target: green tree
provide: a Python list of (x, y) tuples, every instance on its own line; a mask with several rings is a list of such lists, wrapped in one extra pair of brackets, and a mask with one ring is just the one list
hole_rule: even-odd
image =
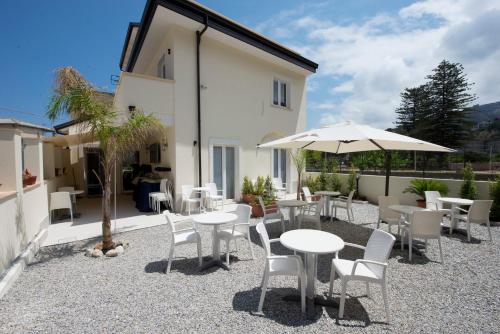
[(397, 118), (395, 122), (397, 126), (397, 132), (424, 140), (427, 139), (430, 126), (429, 118), (432, 113), (431, 106), (432, 105), (431, 101), (429, 85), (425, 84), (420, 86), (412, 88), (406, 88), (401, 94), (401, 101), (400, 105), (396, 110)]
[(470, 199), (473, 200), (477, 198), (477, 189), (475, 183), (475, 177), (473, 169), (471, 163), (466, 163), (463, 173), (463, 183), (461, 187), (461, 197), (466, 199)]
[(500, 221), (500, 176), (497, 176), (494, 180), (489, 183), (489, 191), (490, 197), (493, 201), (493, 203), (490, 214), (490, 218), (495, 221)]
[(433, 73), (427, 77), (432, 111), (429, 120), (430, 127), (428, 130), (430, 136), (429, 140), (437, 144), (450, 147), (460, 147), (463, 142), (467, 137), (471, 125), (469, 118), (471, 110), (470, 106), (473, 101), (476, 100), (476, 96), (470, 92), (473, 84), (468, 82), (463, 66), (458, 63), (452, 63), (444, 59), (433, 71)]
[(93, 86), (77, 71), (69, 66), (57, 70), (56, 74), (54, 91), (47, 110), (47, 115), (52, 121), (64, 114), (69, 114), (72, 118), (85, 121), (81, 125), (81, 132), (87, 134), (98, 143), (103, 153), (102, 165), (104, 173), (103, 179), (99, 181), (103, 191), (102, 208), (102, 246), (105, 251), (114, 248), (111, 230), (111, 209), (110, 200), (113, 169), (123, 156), (145, 145), (150, 136), (164, 134), (165, 129), (160, 121), (152, 115), (146, 115), (141, 111), (137, 111), (126, 119), (119, 119), (111, 104), (102, 101), (97, 98), (97, 89)]

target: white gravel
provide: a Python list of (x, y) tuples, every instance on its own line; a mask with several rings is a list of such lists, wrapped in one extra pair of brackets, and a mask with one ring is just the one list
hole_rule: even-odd
[[(380, 288), (372, 286), (372, 299), (366, 298), (364, 284), (351, 283), (347, 289), (351, 298), (346, 301), (345, 318), (337, 322), (337, 309), (316, 307), (316, 319), (309, 320), (301, 314), (299, 304), (283, 302), (280, 297), (295, 290), (296, 280), (292, 278), (271, 278), (271, 289), (267, 294), (262, 315), (256, 313), (259, 296), (264, 253), (253, 227), (252, 234), (256, 259), (252, 261), (247, 245), (242, 239), (238, 244), (238, 252), (232, 252), (239, 258), (232, 265), (229, 273), (219, 268), (200, 273), (197, 268), (196, 247), (189, 245), (176, 247), (176, 259), (168, 276), (163, 273), (169, 244), (167, 225), (117, 234), (114, 238), (131, 242), (123, 257), (90, 259), (84, 256), (84, 249), (96, 241), (79, 242), (43, 248), (37, 257), (37, 261), (28, 267), (8, 293), (0, 301), (0, 333), (60, 333), (64, 332), (89, 333), (113, 332), (130, 333), (200, 332), (207, 333), (290, 332), (327, 333), (335, 331), (356, 332), (422, 332), (491, 333), (499, 331), (500, 325), (500, 257), (499, 251), (500, 227), (492, 227), (494, 242), (489, 243), (485, 226), (472, 225), (473, 242), (468, 244), (462, 235), (442, 236), (445, 265), (439, 263), (439, 254), (436, 242), (430, 241), (427, 253), (421, 257), (417, 256), (411, 264), (407, 262), (407, 253), (395, 249), (390, 260), (388, 276), (388, 289), (392, 323), (386, 324)], [(355, 205), (355, 224), (338, 221), (332, 224), (324, 221), (322, 229), (335, 233), (348, 242), (365, 244), (376, 222), (376, 207), (369, 205)], [(321, 256), (319, 261), (317, 294), (327, 294), (331, 256)], [(211, 240), (210, 229), (203, 229), (203, 255), (211, 255)], [(359, 251), (349, 249), (341, 252), (341, 257), (354, 258), (360, 255)], [(279, 224), (269, 224), (268, 229), (272, 237), (279, 237)], [(279, 254), (291, 253), (279, 244), (272, 249)], [(334, 291), (339, 292), (339, 283), (336, 282)]]

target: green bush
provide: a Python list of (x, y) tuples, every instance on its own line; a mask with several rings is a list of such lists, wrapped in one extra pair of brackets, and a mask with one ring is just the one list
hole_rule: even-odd
[(490, 197), (493, 201), (493, 203), (490, 214), (491, 220), (496, 221), (500, 221), (500, 176), (497, 176), (495, 180), (491, 181), (489, 184), (489, 191)]
[(448, 189), (447, 185), (441, 182), (431, 179), (415, 179), (410, 182), (411, 185), (404, 190), (404, 193), (411, 193), (415, 194), (421, 198), (425, 200), (425, 191), (440, 191), (441, 195), (445, 195), (448, 193)]
[(340, 191), (342, 187), (342, 184), (339, 175), (335, 173), (332, 173), (327, 175), (327, 182), (326, 189), (324, 190), (333, 191)]
[(245, 176), (243, 180), (242, 190), (242, 194), (246, 195), (250, 195), (254, 193), (254, 189), (253, 184), (250, 179), (246, 176)]
[(349, 194), (352, 190), (356, 190), (356, 172), (353, 165), (351, 165), (347, 183), (347, 191)]
[(266, 192), (265, 181), (264, 177), (260, 176), (258, 176), (256, 182), (254, 186), (254, 195), (259, 196), (264, 196)]
[(270, 176), (268, 175), (265, 180), (265, 184), (264, 184), (267, 197), (268, 196), (272, 196), (274, 193), (274, 187)]
[(304, 186), (308, 187), (311, 193), (313, 194), (317, 191), (319, 191), (321, 190), (319, 186), (318, 177), (316, 177), (309, 175), (304, 181)]
[(474, 171), (473, 171), (471, 163), (466, 163), (463, 173), (463, 183), (461, 187), (461, 197), (466, 199), (470, 199), (473, 200), (477, 198), (478, 192), (477, 194), (477, 189), (474, 180), (475, 180)]

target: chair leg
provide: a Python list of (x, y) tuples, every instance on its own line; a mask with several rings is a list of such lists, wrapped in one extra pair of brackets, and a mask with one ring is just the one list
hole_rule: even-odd
[(347, 218), (348, 216), (348, 222), (351, 223), (351, 220), (350, 213), (349, 209), (346, 208)]
[(489, 236), (490, 242), (492, 242), (492, 236), (490, 227), (490, 223), (489, 218), (486, 222), (487, 227)]
[(333, 291), (333, 286), (335, 278), (335, 268), (332, 262), (332, 266), (330, 276), (329, 293), (328, 295), (331, 299)]
[(411, 234), (408, 234), (408, 240), (409, 256), (409, 260), (411, 263), (412, 259), (412, 238)]
[(255, 258), (254, 252), (253, 249), (251, 240), (250, 235), (250, 234), (249, 232), (247, 237), (250, 250), (252, 258), (253, 261)]
[(230, 258), (229, 249), (230, 239), (227, 239), (226, 242), (226, 263), (229, 267), (230, 263), (229, 258)]
[(73, 224), (73, 213), (72, 208), (69, 208), (70, 212), (71, 221)]
[(424, 239), (424, 249), (426, 253), (427, 251), (427, 239), (428, 238)]
[(298, 229), (301, 229), (301, 226), (302, 220), (299, 216), (298, 223)]
[(438, 242), (439, 248), (440, 253), (441, 263), (444, 264), (443, 254), (442, 251), (442, 247), (441, 240), (442, 239), (438, 238)]
[(386, 320), (388, 324), (390, 321), (389, 309), (388, 305), (388, 301), (386, 288), (386, 284), (385, 280), (382, 284), (382, 292), (384, 303), (386, 314)]
[(400, 236), (401, 250), (402, 252), (404, 249), (404, 239), (406, 235), (406, 234), (405, 230), (403, 230)]
[(168, 274), (170, 272), (172, 260), (173, 260), (174, 252), (175, 245), (172, 242), (170, 249), (169, 255), (167, 268), (165, 273)]
[(377, 221), (377, 227), (375, 228), (379, 229), (381, 220), (380, 221), (380, 217)]
[(467, 239), (469, 243), (470, 241), (470, 223), (468, 219), (467, 221)]
[(305, 297), (306, 293), (306, 279), (305, 275), (302, 275), (302, 277), (300, 280), (300, 284), (301, 302), (301, 309), (302, 313), (305, 313), (306, 311)]
[(342, 283), (341, 298), (339, 308), (338, 318), (341, 319), (343, 316), (345, 303), (346, 291), (347, 285), (347, 281), (346, 279), (342, 279)]
[(188, 214), (190, 217), (191, 203), (192, 202), (187, 202), (188, 210)]
[(284, 219), (281, 219), (282, 233), (285, 233), (285, 224)]
[(370, 287), (369, 282), (366, 282), (366, 293), (368, 298), (371, 298)]
[(268, 284), (269, 277), (267, 271), (266, 271), (263, 278), (263, 283), (261, 289), (261, 295), (258, 308), (258, 312), (262, 312), (262, 309), (264, 301), (267, 288)]

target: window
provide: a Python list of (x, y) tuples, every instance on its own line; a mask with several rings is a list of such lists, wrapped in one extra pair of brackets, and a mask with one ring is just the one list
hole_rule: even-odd
[(162, 55), (158, 62), (157, 67), (157, 77), (165, 79), (167, 77), (166, 68), (165, 55)]
[(274, 77), (273, 82), (273, 105), (288, 108), (290, 108), (290, 85), (286, 82), (280, 79)]
[(161, 148), (159, 143), (155, 143), (149, 146), (150, 154), (150, 163), (161, 163)]

